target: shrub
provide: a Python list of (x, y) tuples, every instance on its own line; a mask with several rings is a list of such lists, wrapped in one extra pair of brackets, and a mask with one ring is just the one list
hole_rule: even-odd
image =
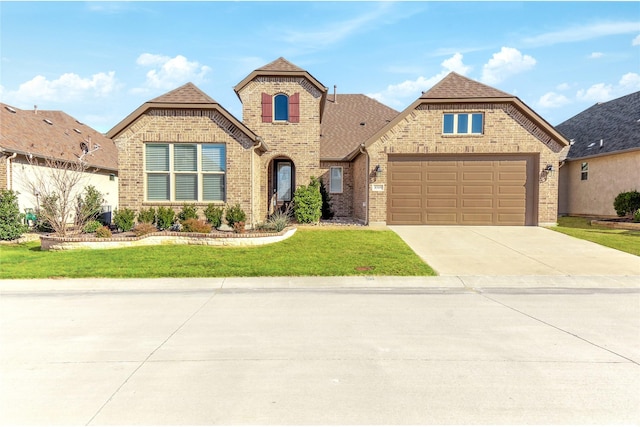
[(637, 191), (631, 191), (627, 192), (624, 192), (617, 195), (614, 201), (614, 208), (618, 216), (621, 217), (628, 215), (633, 215), (640, 207), (640, 193)]
[(139, 237), (144, 235), (158, 231), (158, 229), (152, 224), (147, 222), (143, 222), (136, 225), (132, 230), (135, 235)]
[(41, 215), (42, 211), (41, 209), (36, 209), (36, 220), (35, 229), (40, 232), (44, 232), (49, 233), (54, 232), (54, 228), (44, 215)]
[(215, 228), (220, 227), (222, 223), (222, 219), (224, 210), (224, 206), (217, 206), (213, 204), (209, 204), (204, 211), (204, 214), (208, 222)]
[(19, 194), (11, 190), (0, 190), (0, 240), (14, 240), (22, 236), (23, 233), (27, 231), (28, 227), (22, 223), (22, 215), (19, 210), (19, 206), (17, 196)]
[(178, 215), (178, 219), (182, 222), (189, 219), (198, 219), (197, 210), (195, 204), (187, 204), (185, 203), (182, 208), (181, 212)]
[(309, 185), (297, 188), (294, 194), (294, 212), (296, 220), (301, 223), (315, 223), (319, 222), (321, 215), (322, 201), (322, 197), (319, 190), (320, 185), (317, 179), (311, 176), (311, 181)]
[(234, 231), (237, 233), (244, 233), (245, 229), (245, 222), (243, 221), (238, 221), (233, 224)]
[(272, 230), (279, 232), (285, 229), (290, 223), (291, 218), (288, 208), (285, 212), (277, 211), (269, 217), (265, 225), (265, 229)]
[(640, 209), (639, 209), (634, 213), (633, 222), (640, 223)]
[(106, 226), (102, 226), (97, 229), (95, 233), (96, 237), (101, 238), (108, 238), (112, 237), (112, 234), (110, 229)]
[(113, 221), (116, 227), (124, 232), (129, 231), (133, 228), (134, 224), (135, 212), (132, 210), (127, 208), (121, 209), (116, 209), (114, 212), (114, 216)]
[(210, 224), (206, 223), (203, 219), (199, 219), (190, 218), (182, 221), (182, 230), (180, 231), (187, 232), (206, 233), (210, 233), (212, 229)]
[(101, 207), (104, 202), (103, 194), (93, 186), (90, 185), (84, 188), (84, 198), (80, 195), (77, 196), (77, 202), (75, 222), (77, 226), (82, 226), (94, 220), (97, 220), (101, 212)]
[(92, 233), (96, 232), (97, 229), (103, 226), (103, 225), (100, 221), (96, 220), (93, 220), (89, 222), (84, 226), (83, 231), (85, 233)]
[(154, 224), (156, 221), (156, 213), (155, 208), (151, 207), (148, 209), (142, 209), (138, 214), (137, 219), (138, 223), (143, 223)]
[(331, 196), (327, 191), (322, 178), (319, 179), (320, 185), (320, 191), (322, 199), (321, 218), (326, 220), (334, 218), (334, 213), (332, 209), (331, 202)]
[(164, 230), (168, 229), (172, 227), (175, 221), (175, 212), (170, 208), (160, 207), (157, 211), (157, 221), (156, 225), (160, 230)]
[(226, 212), (225, 218), (230, 227), (235, 228), (235, 224), (239, 222), (246, 222), (246, 214), (242, 209), (239, 204), (237, 204), (228, 208)]

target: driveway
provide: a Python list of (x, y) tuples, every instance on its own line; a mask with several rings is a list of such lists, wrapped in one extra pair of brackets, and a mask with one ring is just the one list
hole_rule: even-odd
[(458, 276), (478, 276), (489, 275), (493, 276), (530, 275), (538, 276), (559, 275), (592, 276), (611, 275), (640, 275), (640, 257), (575, 238), (540, 227), (492, 227), (470, 226), (390, 226), (418, 255), (441, 275)]

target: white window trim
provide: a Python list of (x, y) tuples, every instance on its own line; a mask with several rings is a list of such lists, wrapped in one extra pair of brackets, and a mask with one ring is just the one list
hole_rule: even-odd
[[(329, 193), (332, 194), (339, 194), (343, 193), (344, 185), (344, 168), (341, 166), (331, 166), (329, 172)], [(339, 191), (334, 191), (333, 186), (333, 175), (332, 170), (335, 169), (339, 169), (340, 171), (340, 187)]]
[[(227, 190), (226, 176), (227, 164), (227, 152), (225, 143), (210, 142), (208, 143), (187, 143), (179, 144), (164, 142), (157, 142), (145, 142), (145, 148), (147, 144), (160, 145), (168, 145), (169, 149), (169, 171), (147, 171), (146, 147), (144, 150), (144, 197), (143, 199), (145, 203), (185, 203), (190, 202), (194, 203), (211, 202), (226, 202)], [(211, 144), (214, 145), (225, 145), (225, 171), (202, 171), (202, 146)], [(196, 161), (197, 166), (196, 171), (175, 171), (174, 148), (175, 145), (195, 145), (197, 148)], [(176, 186), (175, 176), (179, 174), (197, 174), (197, 183), (198, 189), (197, 200), (177, 200), (175, 196)], [(169, 174), (169, 200), (148, 200), (148, 174)], [(211, 200), (203, 198), (204, 185), (203, 178), (204, 175), (223, 175), (225, 180), (224, 187), (224, 200)]]
[(580, 174), (580, 180), (583, 181), (588, 181), (589, 173), (589, 163), (587, 162), (583, 162), (581, 163)]
[[(447, 136), (450, 135), (484, 135), (485, 117), (484, 113), (480, 112), (471, 112), (469, 113), (444, 113), (443, 115), (442, 134)], [(464, 115), (468, 116), (468, 120), (467, 127), (468, 132), (464, 133), (458, 133), (458, 119), (460, 115)], [(472, 127), (473, 115), (480, 114), (482, 117), (482, 130), (479, 132), (472, 132)], [(444, 126), (444, 115), (453, 115), (453, 132), (449, 133), (445, 133)]]

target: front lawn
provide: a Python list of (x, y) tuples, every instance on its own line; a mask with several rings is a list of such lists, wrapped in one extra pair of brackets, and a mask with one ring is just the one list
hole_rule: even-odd
[(562, 217), (558, 219), (559, 225), (550, 229), (556, 231), (575, 237), (586, 240), (629, 253), (640, 256), (640, 231), (613, 229), (590, 224), (591, 219), (575, 217)]
[(276, 244), (254, 247), (156, 246), (102, 250), (75, 250), (55, 252), (40, 251), (39, 242), (16, 245), (0, 246), (0, 279), (61, 277), (76, 278), (93, 277), (116, 278), (189, 277), (305, 276), (339, 276), (362, 275), (395, 276), (435, 276), (434, 271), (427, 265), (392, 231), (300, 229), (290, 238)]

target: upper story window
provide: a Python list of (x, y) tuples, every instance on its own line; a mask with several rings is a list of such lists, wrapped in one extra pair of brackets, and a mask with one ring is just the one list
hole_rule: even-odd
[(588, 180), (589, 166), (590, 165), (586, 162), (582, 162), (584, 163), (581, 163), (581, 180)]
[(262, 93), (262, 122), (265, 123), (278, 122), (299, 123), (300, 113), (300, 94), (296, 93), (289, 96), (281, 93), (275, 95), (271, 95), (266, 93)]
[(483, 113), (445, 113), (443, 121), (443, 134), (483, 134)]
[(196, 144), (147, 143), (145, 149), (146, 201), (224, 201), (226, 197), (225, 184), (226, 160), (226, 145), (212, 143)]

